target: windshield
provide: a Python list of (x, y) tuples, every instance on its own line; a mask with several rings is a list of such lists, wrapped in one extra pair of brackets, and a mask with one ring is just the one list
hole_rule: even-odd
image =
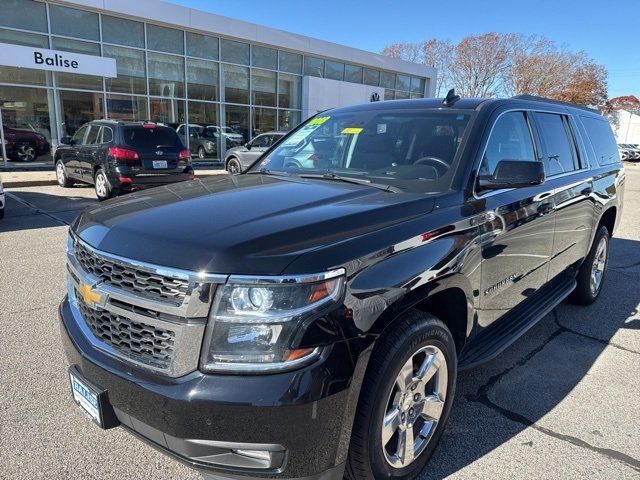
[(302, 176), (324, 174), (328, 179), (353, 178), (416, 192), (434, 192), (447, 190), (453, 174), (454, 161), (472, 114), (467, 111), (456, 111), (368, 110), (332, 114), (331, 112), (312, 118), (286, 138), (265, 159), (253, 166), (252, 171), (257, 172), (290, 174)]

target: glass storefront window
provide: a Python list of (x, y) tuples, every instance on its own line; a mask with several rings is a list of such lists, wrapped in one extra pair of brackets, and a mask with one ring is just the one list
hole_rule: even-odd
[(186, 32), (187, 55), (190, 56), (213, 60), (218, 60), (218, 56), (219, 42), (218, 38), (206, 35)]
[(284, 51), (279, 51), (279, 70), (286, 72), (300, 74), (302, 71), (302, 57), (301, 55), (288, 52)]
[(277, 110), (275, 109), (258, 107), (254, 107), (252, 110), (252, 131), (253, 137), (265, 132), (277, 130)]
[(212, 101), (217, 101), (219, 97), (218, 92), (219, 80), (218, 63), (204, 60), (200, 60), (188, 58), (187, 65), (188, 98), (193, 99)]
[(401, 90), (407, 92), (410, 90), (410, 77), (405, 75), (398, 75), (400, 74), (396, 75), (396, 90)]
[(266, 106), (276, 106), (276, 72), (266, 70), (252, 69), (252, 104)]
[(325, 77), (330, 79), (339, 80), (344, 80), (344, 72), (345, 66), (343, 63), (327, 60), (325, 63)]
[[(0, 66), (0, 82), (21, 84), (40, 85), (51, 85), (51, 73), (42, 70), (30, 69), (4, 66)], [(0, 42), (42, 48), (48, 48), (49, 44), (47, 36), (20, 32), (4, 29), (0, 29)]]
[(95, 93), (72, 91), (60, 91), (59, 94), (62, 122), (63, 120), (61, 136), (73, 136), (80, 127), (89, 121), (99, 119), (104, 117), (103, 106), (103, 95), (100, 93)]
[(395, 98), (395, 94), (394, 90), (389, 89), (385, 89), (384, 94), (384, 100), (394, 100)]
[[(102, 77), (69, 73), (55, 72), (56, 78), (57, 86), (63, 88), (67, 88), (93, 90), (103, 90)], [(83, 54), (100, 56), (100, 45), (96, 43), (55, 37), (52, 40), (52, 48), (56, 50), (68, 51)]]
[(423, 98), (425, 97), (421, 94), (418, 94), (412, 93), (410, 96), (411, 99), (416, 99)]
[(223, 64), (224, 100), (225, 102), (247, 104), (249, 103), (249, 68), (232, 65)]
[(50, 5), (49, 11), (50, 13), (51, 33), (55, 34), (92, 40), (99, 40), (100, 38), (98, 14), (88, 11), (54, 5)]
[(410, 87), (411, 85), (411, 92), (414, 93), (418, 94), (422, 94), (424, 93), (425, 85), (425, 79), (421, 78), (412, 77)]
[(173, 128), (177, 128), (180, 123), (185, 123), (185, 103), (183, 100), (179, 100), (167, 98), (150, 98), (150, 112), (149, 119), (154, 122), (164, 123)]
[(396, 91), (395, 96), (395, 98), (396, 100), (401, 99), (409, 99), (410, 97), (410, 96), (409, 92), (400, 91)]
[(175, 29), (148, 24), (147, 25), (147, 47), (149, 50), (153, 50), (183, 55), (184, 53), (184, 44), (183, 31)]
[(301, 121), (301, 111), (285, 110), (278, 110), (278, 125), (277, 129), (280, 131), (288, 131), (296, 127)]
[(250, 140), (249, 133), (249, 107), (233, 105), (223, 105), (224, 115), (226, 128), (224, 133), (229, 134), (235, 143), (242, 144)]
[(221, 42), (221, 58), (223, 61), (233, 63), (245, 65), (249, 65), (250, 61), (250, 48), (249, 44), (223, 39)]
[(143, 121), (149, 118), (147, 111), (147, 101), (146, 97), (139, 97), (124, 95), (116, 95), (108, 94), (106, 98), (106, 102), (107, 118), (111, 119)]
[(279, 97), (279, 107), (284, 108), (290, 108), (297, 109), (301, 108), (301, 78), (300, 76), (285, 74), (279, 74), (279, 83), (278, 87)]
[(394, 89), (395, 87), (395, 74), (383, 71), (380, 74), (380, 86), (389, 89)]
[(185, 77), (183, 57), (149, 52), (148, 59), (149, 94), (164, 97), (184, 97), (184, 81)]
[(363, 75), (363, 83), (369, 85), (374, 86), (378, 86), (380, 81), (380, 72), (377, 70), (366, 68), (364, 68)]
[(6, 147), (9, 165), (42, 164), (51, 163), (51, 143), (56, 137), (53, 103), (53, 90), (47, 89), (0, 86), (0, 103)]
[(324, 77), (325, 60), (321, 58), (305, 56), (304, 61), (304, 75), (320, 77)]
[[(189, 108), (189, 124), (190, 128), (189, 149), (196, 155), (196, 159), (203, 160), (220, 160), (221, 156), (221, 149), (219, 115), (219, 106), (215, 104), (200, 102), (194, 102), (190, 101), (188, 104)], [(198, 127), (193, 131), (190, 125), (197, 125)], [(184, 134), (180, 136), (185, 144)]]
[(143, 23), (125, 19), (102, 15), (102, 37), (104, 42), (141, 48), (144, 48), (144, 27)]
[(363, 73), (363, 68), (359, 66), (351, 65), (346, 64), (345, 69), (345, 81), (356, 83), (362, 83)]
[(106, 89), (112, 92), (132, 94), (146, 94), (145, 57), (143, 51), (128, 48), (105, 45), (103, 49), (104, 56), (116, 59), (117, 69), (117, 78), (106, 78)]
[(36, 1), (14, 0), (0, 0), (0, 10), (2, 13), (0, 16), (0, 25), (15, 28), (44, 32), (48, 31), (45, 4)]
[(278, 66), (278, 54), (277, 50), (257, 45), (252, 45), (251, 50), (252, 66), (270, 69), (277, 70)]

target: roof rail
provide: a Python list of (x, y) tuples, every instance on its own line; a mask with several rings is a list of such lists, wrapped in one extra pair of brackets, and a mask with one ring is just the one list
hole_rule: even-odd
[(529, 101), (549, 103), (560, 105), (567, 106), (584, 110), (594, 113), (601, 114), (599, 110), (592, 108), (571, 103), (539, 96), (529, 95), (517, 95), (512, 97), (513, 99), (517, 99)]

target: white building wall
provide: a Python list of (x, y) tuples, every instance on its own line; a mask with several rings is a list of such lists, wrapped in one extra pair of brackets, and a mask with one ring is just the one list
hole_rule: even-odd
[(322, 78), (305, 76), (302, 83), (302, 120), (306, 119), (319, 112), (332, 108), (347, 106), (370, 102), (375, 93), (380, 100), (384, 100), (384, 88)]
[(616, 138), (618, 143), (640, 144), (640, 116), (624, 110), (620, 110), (618, 113), (619, 126), (616, 130)]

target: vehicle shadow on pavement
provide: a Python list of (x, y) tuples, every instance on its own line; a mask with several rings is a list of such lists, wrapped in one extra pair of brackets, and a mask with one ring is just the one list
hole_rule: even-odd
[[(71, 224), (85, 207), (98, 203), (92, 193), (92, 187), (77, 186), (72, 189), (61, 190), (60, 195), (41, 192), (21, 190), (6, 190), (6, 197), (5, 218), (0, 221), (0, 233), (6, 232), (56, 227)], [(71, 195), (74, 189), (78, 189), (79, 195)], [(83, 192), (92, 196), (82, 196)], [(89, 188), (91, 193), (87, 192)]]
[[(637, 370), (617, 368), (615, 375), (598, 364), (611, 363), (611, 358), (629, 358), (628, 366), (640, 365), (637, 332), (640, 327), (640, 289), (636, 288), (640, 280), (640, 241), (613, 238), (607, 276), (600, 298), (592, 305), (586, 307), (563, 303), (496, 359), (459, 375), (456, 396), (449, 422), (440, 445), (420, 478), (425, 479), (444, 478), (473, 463), (512, 440), (510, 446), (498, 454), (498, 458), (507, 457), (513, 462), (526, 461), (527, 455), (543, 455), (543, 450), (534, 451), (536, 442), (569, 442), (571, 446), (585, 449), (591, 456), (595, 453), (640, 472), (640, 459), (637, 455), (638, 434), (634, 426), (635, 408), (627, 397), (633, 390)], [(511, 439), (527, 429), (536, 430), (519, 443)], [(506, 475), (509, 469), (506, 465), (492, 467)], [(613, 379), (616, 387), (607, 386)], [(562, 454), (558, 453), (557, 461), (562, 461)]]

